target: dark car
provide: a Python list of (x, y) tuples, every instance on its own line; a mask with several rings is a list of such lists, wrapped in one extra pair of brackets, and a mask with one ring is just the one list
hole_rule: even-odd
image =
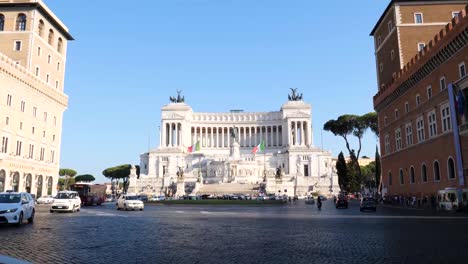
[(375, 212), (376, 210), (377, 202), (374, 198), (370, 197), (364, 197), (361, 199), (360, 206), (360, 210), (361, 212), (366, 210), (370, 210)]
[(337, 209), (339, 208), (343, 208), (347, 209), (348, 207), (348, 201), (346, 197), (344, 196), (339, 196), (336, 200), (336, 201), (335, 205)]
[(138, 201), (139, 200), (143, 202), (148, 202), (148, 196), (146, 195), (139, 195), (138, 197)]

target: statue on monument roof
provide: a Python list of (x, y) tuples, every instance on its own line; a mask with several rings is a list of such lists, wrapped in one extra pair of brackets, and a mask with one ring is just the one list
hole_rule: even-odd
[(298, 90), (298, 88), (290, 88), (291, 92), (292, 93), (288, 95), (289, 102), (290, 101), (302, 101), (303, 99), (303, 95), (301, 92), (299, 95)]
[(173, 103), (184, 103), (185, 101), (185, 97), (183, 96), (181, 96), (182, 90), (177, 90), (177, 97), (170, 96), (170, 101)]

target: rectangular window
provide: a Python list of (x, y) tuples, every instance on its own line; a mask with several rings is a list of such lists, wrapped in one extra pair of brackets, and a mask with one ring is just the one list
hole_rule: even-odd
[(38, 53), (39, 58), (41, 55), (41, 47), (38, 47), (37, 51)]
[(35, 134), (35, 127), (32, 127), (32, 134)]
[(383, 63), (380, 63), (379, 68), (380, 68), (380, 72), (383, 72)]
[(47, 122), (47, 112), (44, 112), (44, 122)]
[(46, 83), (49, 84), (50, 79), (50, 75), (48, 74), (46, 74)]
[(6, 125), (9, 125), (9, 117), (6, 117), (6, 122), (5, 120)]
[(442, 129), (444, 133), (451, 130), (451, 120), (449, 104), (448, 103), (441, 106), (442, 125)]
[(417, 132), (418, 142), (423, 142), (425, 139), (424, 119), (421, 115), (420, 117), (418, 117), (416, 121), (417, 127)]
[(1, 153), (7, 153), (8, 151), (8, 137), (4, 137), (3, 136), (2, 141)]
[(440, 90), (442, 91), (446, 89), (447, 88), (446, 85), (445, 77), (441, 77), (440, 80)]
[(57, 119), (55, 115), (53, 118), (54, 122), (54, 126), (58, 125), (57, 124)]
[(48, 64), (52, 63), (51, 62), (51, 55), (48, 55)]
[(429, 135), (429, 137), (435, 137), (437, 134), (436, 114), (434, 110), (428, 113)]
[(308, 177), (309, 175), (309, 165), (304, 165), (304, 176)]
[(406, 142), (407, 146), (409, 146), (413, 145), (412, 123), (408, 123), (405, 125), (406, 135)]
[(53, 140), (53, 142), (55, 142), (55, 138), (56, 138), (54, 134), (52, 138)]
[(16, 156), (21, 156), (22, 144), (22, 142), (21, 141), (17, 141), (16, 152)]
[(30, 144), (29, 147), (29, 151), (28, 155), (29, 153), (28, 157), (29, 159), (33, 159), (34, 157), (34, 145)]
[(55, 84), (55, 88), (58, 89), (59, 87), (59, 81), (56, 81)]
[(409, 104), (408, 102), (405, 102), (405, 112), (408, 113), (409, 113), (410, 109)]
[(388, 23), (388, 29), (389, 33), (392, 31), (393, 27), (393, 22), (390, 20)]
[(19, 127), (20, 130), (22, 130), (23, 126), (23, 122), (20, 122)]
[(400, 128), (395, 131), (396, 145), (396, 150), (398, 151), (402, 149), (402, 141), (401, 134), (401, 130)]
[(17, 51), (21, 51), (22, 47), (22, 42), (18, 40), (14, 41), (14, 50)]
[(35, 71), (35, 75), (38, 76), (39, 76), (40, 72), (40, 68), (38, 67), (36, 67)]
[(384, 118), (384, 126), (387, 126), (388, 124), (388, 120), (386, 115)]
[(421, 52), (425, 47), (425, 43), (418, 43), (418, 52)]
[(421, 99), (419, 94), (417, 95), (416, 96), (416, 104), (418, 107), (421, 103)]
[(61, 66), (59, 61), (57, 64), (57, 71), (60, 71), (60, 66)]
[(393, 50), (391, 50), (391, 60), (393, 61), (395, 58), (395, 51)]
[(394, 111), (395, 115), (395, 119), (396, 121), (399, 117), (399, 113), (398, 109), (395, 109), (395, 113)]
[(38, 160), (43, 161), (44, 161), (44, 159), (45, 149), (43, 148), (41, 148), (40, 153), (40, 159)]
[(8, 94), (7, 97), (7, 106), (11, 106), (12, 104), (12, 95)]
[(37, 107), (33, 107), (33, 117), (37, 117)]
[(392, 181), (392, 175), (393, 174), (389, 173), (388, 178), (388, 182), (389, 186), (392, 186), (393, 182)]
[(432, 88), (433, 87), (429, 86), (427, 88), (427, 94), (428, 100), (432, 98)]
[(415, 13), (414, 16), (414, 20), (416, 24), (422, 24), (423, 22), (423, 14), (421, 13)]
[(465, 63), (464, 62), (460, 64), (459, 65), (459, 74), (460, 78), (461, 78), (465, 77), (466, 73)]
[(50, 163), (54, 163), (54, 158), (55, 154), (53, 150), (52, 149), (50, 156)]
[(25, 102), (23, 101), (21, 101), (21, 107), (20, 105), (21, 111), (21, 112), (25, 112)]
[(43, 131), (43, 136), (45, 139), (46, 133), (46, 131)]
[(382, 41), (381, 42), (381, 38), (379, 35), (377, 42), (377, 46), (379, 47), (381, 45)]
[(390, 154), (390, 142), (389, 135), (385, 135), (385, 152), (387, 155)]
[(452, 18), (458, 17), (460, 14), (460, 12), (458, 11), (453, 11), (452, 14)]

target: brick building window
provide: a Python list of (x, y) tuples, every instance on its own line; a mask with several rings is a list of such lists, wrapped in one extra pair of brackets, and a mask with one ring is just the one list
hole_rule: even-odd
[(396, 108), (394, 112), (395, 118), (396, 121), (399, 117), (399, 110), (397, 109)]
[(422, 182), (427, 182), (427, 168), (425, 164), (422, 164), (421, 170), (421, 174)]
[(459, 74), (460, 78), (462, 78), (466, 76), (466, 69), (464, 61), (463, 63), (459, 64)]
[(436, 181), (440, 181), (440, 168), (439, 163), (440, 162), (436, 161), (434, 163), (434, 180)]
[(407, 146), (409, 146), (413, 145), (413, 138), (412, 123), (408, 123), (405, 125), (406, 135), (406, 142)]
[(381, 74), (383, 71), (384, 65), (382, 64), (384, 63), (380, 63), (379, 67)]
[(418, 43), (418, 52), (419, 52), (423, 51), (426, 45), (427, 44), (420, 42), (422, 43)]
[(404, 178), (404, 174), (403, 169), (400, 169), (399, 174), (400, 184), (403, 185), (405, 184)]
[(414, 184), (415, 182), (415, 170), (413, 166), (410, 168), (410, 184)]
[(380, 35), (377, 40), (377, 47), (380, 47), (381, 43), (382, 43)]
[(387, 126), (388, 124), (388, 120), (386, 115), (384, 118), (384, 126)]
[(447, 88), (446, 85), (445, 77), (441, 77), (440, 80), (440, 90), (442, 91), (446, 89)]
[(434, 110), (428, 113), (429, 135), (429, 137), (433, 137), (437, 135), (437, 131), (436, 116), (435, 110)]
[(393, 27), (393, 22), (390, 20), (388, 23), (388, 29), (389, 33), (392, 31)]
[(424, 122), (424, 120), (423, 116), (421, 116), (417, 118), (416, 122), (417, 128), (417, 132), (418, 142), (423, 142), (425, 139)]
[(402, 149), (402, 145), (401, 130), (399, 127), (395, 132), (396, 146), (396, 150), (398, 151)]
[(391, 56), (390, 55), (392, 62), (395, 58), (395, 51), (393, 50), (392, 49), (390, 54)]
[(405, 102), (405, 112), (408, 113), (409, 113), (410, 109), (410, 107), (408, 102)]
[(390, 154), (390, 142), (389, 135), (385, 135), (385, 140), (384, 138), (385, 146), (385, 152), (387, 155)]
[(392, 186), (393, 182), (392, 181), (392, 173), (390, 172), (388, 172), (388, 185), (391, 186)]
[(416, 24), (422, 24), (423, 22), (423, 14), (421, 13), (415, 13), (414, 16), (414, 20)]
[(421, 103), (421, 98), (419, 94), (417, 94), (416, 97), (416, 106), (419, 106)]
[(455, 179), (456, 177), (455, 167), (454, 160), (450, 157), (448, 160), (448, 178), (451, 179)]
[(450, 131), (451, 129), (451, 120), (449, 104), (447, 103), (441, 106), (442, 125), (442, 131), (445, 132)]
[(427, 94), (428, 100), (432, 98), (432, 86), (428, 86), (427, 89)]

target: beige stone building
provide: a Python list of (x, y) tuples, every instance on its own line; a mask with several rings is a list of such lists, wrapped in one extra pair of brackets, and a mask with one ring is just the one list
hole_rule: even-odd
[(67, 46), (67, 42), (73, 39), (68, 29), (41, 0), (0, 0), (0, 145), (0, 191), (10, 190), (30, 192), (38, 197), (48, 194), (55, 194), (58, 178), (63, 114), (68, 104), (68, 98), (64, 91), (64, 82)]

